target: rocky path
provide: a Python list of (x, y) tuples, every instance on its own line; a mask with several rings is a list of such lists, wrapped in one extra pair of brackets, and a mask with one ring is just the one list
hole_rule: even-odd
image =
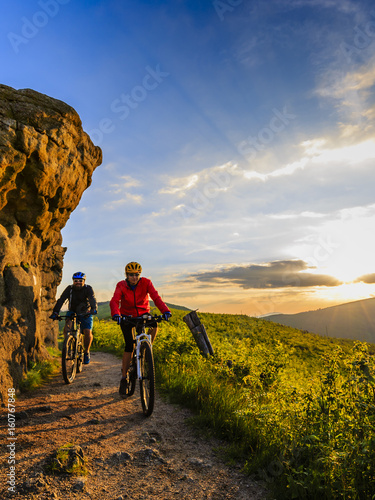
[[(200, 438), (185, 422), (190, 413), (167, 403), (157, 396), (154, 413), (147, 419), (142, 413), (138, 386), (133, 397), (122, 401), (118, 394), (118, 383), (120, 375), (120, 360), (107, 353), (93, 353), (91, 362), (76, 379), (72, 385), (66, 386), (59, 375), (47, 385), (31, 394), (20, 397), (16, 400), (15, 459), (15, 494), (8, 491), (10, 449), (7, 445), (8, 419), (3, 416), (1, 420), (2, 445), (1, 449), (0, 498), (33, 499), (69, 499), (116, 500), (129, 499), (140, 500), (159, 499), (212, 499), (265, 500), (265, 492), (260, 484), (254, 483), (240, 472), (239, 468), (226, 466), (217, 450), (221, 443)], [(58, 448), (67, 443), (73, 443), (81, 448), (89, 471), (88, 475), (80, 477), (64, 474), (52, 475), (47, 468), (53, 454)]]

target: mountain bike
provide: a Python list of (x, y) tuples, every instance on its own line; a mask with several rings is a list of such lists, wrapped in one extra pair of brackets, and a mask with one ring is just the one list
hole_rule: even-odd
[(157, 323), (163, 320), (162, 316), (146, 314), (140, 317), (136, 317), (122, 316), (120, 320), (133, 326), (133, 339), (135, 346), (133, 350), (133, 354), (131, 364), (127, 374), (127, 396), (131, 396), (134, 394), (137, 380), (139, 380), (141, 402), (144, 415), (147, 417), (151, 415), (153, 411), (155, 398), (155, 377), (154, 362), (152, 350), (151, 335), (146, 333), (146, 329), (153, 326)]
[(81, 330), (81, 325), (76, 313), (72, 313), (71, 315), (58, 316), (56, 319), (60, 320), (67, 319), (71, 320), (71, 327), (67, 332), (63, 343), (62, 352), (62, 372), (64, 380), (66, 384), (71, 384), (75, 378), (76, 374), (82, 372), (84, 357), (84, 347), (83, 334)]

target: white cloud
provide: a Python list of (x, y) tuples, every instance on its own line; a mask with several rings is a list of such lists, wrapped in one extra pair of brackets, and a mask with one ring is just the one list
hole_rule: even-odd
[(142, 184), (141, 183), (140, 181), (128, 175), (124, 175), (118, 177), (115, 182), (109, 184), (109, 187), (113, 193), (117, 194), (134, 187), (138, 187)]
[(166, 187), (159, 190), (160, 194), (177, 194), (181, 193), (182, 194), (193, 187), (198, 183), (199, 179), (199, 174), (194, 174), (184, 177), (180, 177), (169, 180), (169, 185)]
[(352, 132), (361, 133), (362, 138), (365, 132), (373, 130), (373, 125), (374, 109), (372, 88), (375, 84), (375, 58), (373, 57), (357, 70), (343, 72), (342, 68), (329, 70), (322, 76), (320, 84), (315, 93), (320, 97), (333, 100), (341, 118), (339, 125), (346, 137), (349, 136), (346, 124)]
[(167, 186), (163, 188), (158, 192), (161, 194), (176, 194), (180, 197), (182, 197), (193, 188), (199, 188), (208, 191), (212, 193), (228, 189), (231, 184), (232, 176), (237, 174), (238, 171), (237, 166), (230, 162), (220, 166), (209, 167), (188, 176), (171, 178), (167, 180)]
[(104, 210), (114, 210), (123, 205), (130, 204), (135, 204), (139, 205), (143, 203), (143, 197), (140, 195), (134, 195), (129, 193), (125, 193), (122, 198), (115, 200), (110, 201), (110, 202), (105, 204), (103, 207)]
[(326, 215), (325, 214), (307, 211), (304, 211), (300, 213), (296, 212), (297, 213), (286, 213), (272, 214), (268, 216), (269, 218), (277, 220), (300, 219), (298, 218), (319, 219), (326, 217)]
[(119, 176), (121, 177), (119, 178), (123, 180), (123, 186), (128, 188), (131, 187), (137, 187), (141, 185), (141, 183), (139, 180), (132, 177), (128, 175)]
[(375, 158), (375, 140), (371, 139), (355, 144), (349, 146), (329, 147), (324, 147), (327, 142), (325, 139), (317, 139), (305, 141), (301, 144), (303, 156), (299, 159), (282, 167), (267, 173), (263, 173), (252, 170), (243, 170), (242, 172), (244, 177), (249, 180), (260, 180), (265, 182), (277, 177), (289, 176), (295, 173), (315, 164), (324, 164), (328, 167), (333, 164), (347, 164), (356, 165), (364, 161)]
[(245, 178), (250, 180), (253, 179), (258, 179), (263, 181), (267, 181), (272, 178), (290, 175), (294, 174), (297, 170), (303, 170), (306, 166), (310, 158), (303, 158), (299, 160), (286, 165), (283, 167), (275, 170), (266, 174), (263, 174), (259, 172), (253, 171), (244, 171), (243, 174)]
[(367, 160), (375, 158), (375, 139), (370, 139), (359, 143), (348, 146), (344, 146), (335, 148), (319, 148), (319, 146), (315, 149), (315, 153), (312, 159), (312, 163), (322, 163), (326, 164), (333, 163), (341, 163), (343, 162), (353, 164), (353, 163), (357, 164)]
[(365, 71), (359, 71), (347, 74), (344, 78), (341, 83), (341, 88), (336, 88), (337, 97), (339, 98), (345, 96), (347, 92), (356, 91), (361, 91), (370, 89), (375, 83), (375, 64), (374, 61), (370, 67), (366, 67)]

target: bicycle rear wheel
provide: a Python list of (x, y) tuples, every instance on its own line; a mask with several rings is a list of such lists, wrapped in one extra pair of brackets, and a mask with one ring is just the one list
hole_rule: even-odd
[(65, 383), (68, 384), (72, 383), (75, 377), (77, 367), (75, 355), (76, 347), (76, 340), (72, 335), (67, 334), (63, 344), (62, 353), (62, 372)]
[(149, 342), (142, 342), (140, 353), (141, 359), (140, 358), (141, 374), (140, 386), (141, 400), (144, 415), (148, 417), (152, 414), (154, 406), (155, 392), (155, 387), (154, 364), (153, 358), (152, 349)]

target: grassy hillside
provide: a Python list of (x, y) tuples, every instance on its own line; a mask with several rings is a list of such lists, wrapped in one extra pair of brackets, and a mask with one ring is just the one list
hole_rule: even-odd
[[(228, 440), (226, 455), (242, 462), (246, 472), (267, 481), (276, 499), (334, 499), (344, 498), (354, 500), (373, 498), (375, 490), (375, 409), (374, 398), (375, 346), (311, 334), (264, 320), (240, 315), (212, 314), (198, 314), (206, 328), (215, 352), (214, 356), (207, 358), (201, 356), (190, 331), (182, 320), (185, 312), (174, 310), (171, 321), (162, 324), (154, 346), (156, 374), (159, 389), (171, 400), (190, 407), (196, 412), (195, 423), (208, 431)], [(95, 347), (122, 354), (123, 340), (119, 327), (108, 321), (95, 321), (94, 342)]]
[(282, 314), (272, 315), (264, 319), (303, 330), (331, 337), (340, 338), (345, 338), (375, 343), (375, 298), (352, 302), (328, 308), (288, 315)]

